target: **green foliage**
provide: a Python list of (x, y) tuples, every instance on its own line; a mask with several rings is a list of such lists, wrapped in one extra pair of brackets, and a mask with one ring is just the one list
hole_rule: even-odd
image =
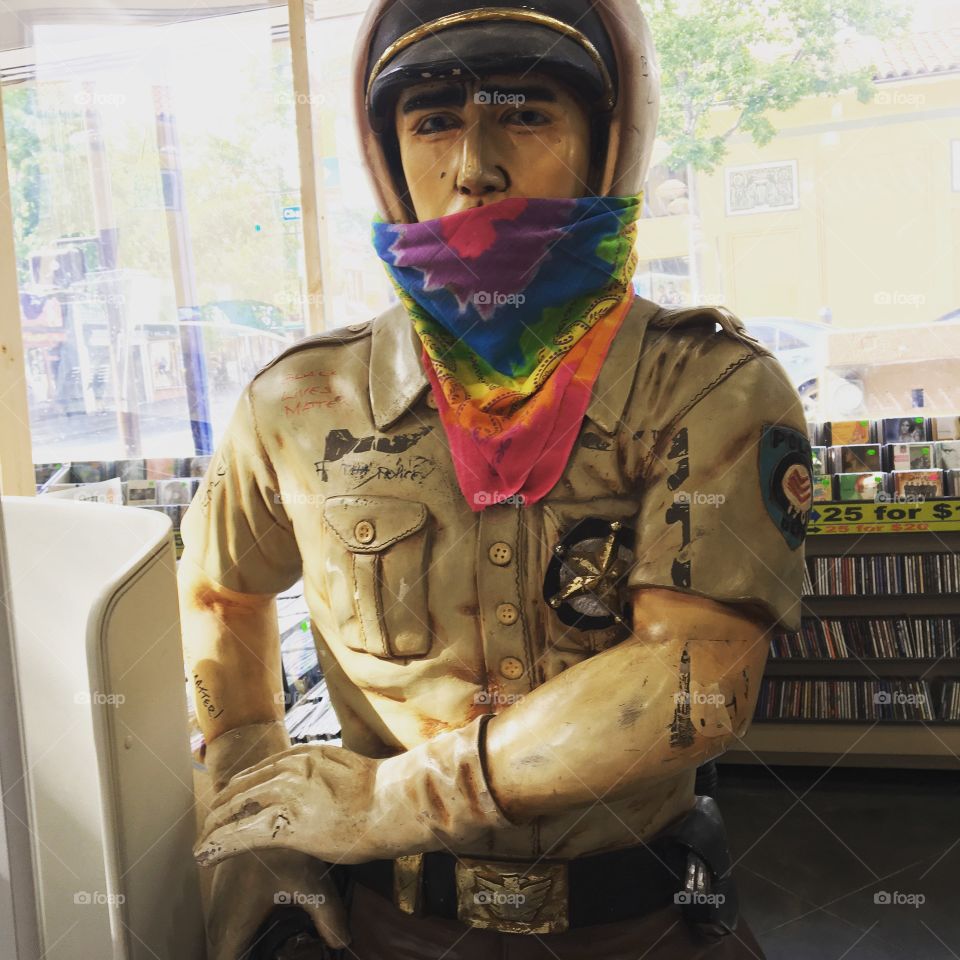
[(37, 228), (40, 220), (42, 185), (42, 173), (40, 161), (41, 143), (39, 127), (40, 122), (36, 112), (35, 88), (31, 85), (20, 84), (4, 90), (4, 108), (6, 140), (8, 153), (8, 170), (11, 186), (10, 197), (13, 216), (16, 250), (21, 250)]
[[(863, 102), (872, 96), (871, 68), (848, 72), (839, 62), (837, 52), (841, 37), (852, 34), (887, 38), (906, 27), (910, 14), (891, 0), (689, 0), (652, 0), (644, 5), (654, 37), (661, 74), (662, 95), (659, 135), (672, 148), (666, 164), (674, 170), (689, 164), (696, 170), (711, 172), (725, 156), (727, 139), (737, 131), (748, 134), (759, 147), (769, 142), (777, 131), (769, 114), (789, 109), (806, 96), (833, 95), (852, 88)], [(710, 111), (720, 106), (732, 109), (735, 120), (722, 133), (710, 133)]]
[[(274, 301), (294, 315), (299, 301), (298, 258), (300, 247), (296, 225), (283, 224), (279, 215), (286, 198), (297, 195), (298, 183), (288, 182), (286, 157), (297, 155), (288, 44), (272, 43), (267, 63), (260, 48), (234, 57), (234, 100), (220, 107), (234, 122), (218, 125), (217, 103), (211, 103), (212, 130), (179, 128), (181, 164), (192, 251), (192, 266), (199, 303), (224, 299)], [(90, 134), (85, 127), (81, 80), (35, 81), (4, 87), (3, 98), (17, 259), (21, 283), (26, 282), (27, 257), (70, 236), (94, 236), (97, 227), (92, 190)], [(106, 100), (100, 108), (109, 190), (109, 213), (118, 235), (118, 269), (163, 277), (172, 275), (167, 219), (162, 194), (152, 79), (145, 75), (139, 85), (125, 89), (118, 105)]]

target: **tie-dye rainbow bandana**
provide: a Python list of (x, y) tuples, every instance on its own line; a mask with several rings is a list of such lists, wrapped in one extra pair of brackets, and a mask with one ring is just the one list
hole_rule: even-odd
[(429, 221), (407, 224), (374, 223), (374, 246), (387, 268), (423, 345), (423, 360), (450, 446), (460, 488), (473, 511), (518, 496), (526, 504), (542, 499), (558, 481), (566, 465), (605, 356), (633, 299), (634, 241), (642, 194), (634, 196), (569, 199), (512, 198)]

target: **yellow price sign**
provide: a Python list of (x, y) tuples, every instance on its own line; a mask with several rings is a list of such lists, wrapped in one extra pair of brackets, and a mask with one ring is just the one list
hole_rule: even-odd
[(888, 501), (838, 502), (815, 502), (811, 511), (807, 529), (808, 535), (840, 534), (858, 534), (878, 532), (960, 531), (960, 499), (921, 501), (900, 501), (892, 499)]

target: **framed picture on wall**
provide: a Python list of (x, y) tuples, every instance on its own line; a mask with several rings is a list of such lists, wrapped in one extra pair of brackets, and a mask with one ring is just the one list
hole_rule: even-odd
[(798, 184), (798, 166), (796, 160), (782, 161), (726, 167), (725, 172), (726, 215), (738, 215), (797, 209), (799, 205)]

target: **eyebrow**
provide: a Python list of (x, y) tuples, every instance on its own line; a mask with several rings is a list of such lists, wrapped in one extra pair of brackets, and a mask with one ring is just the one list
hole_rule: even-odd
[(463, 84), (451, 84), (439, 88), (412, 95), (409, 99), (404, 102), (402, 109), (403, 114), (411, 113), (419, 110), (450, 106), (463, 106), (466, 99), (466, 92)]

